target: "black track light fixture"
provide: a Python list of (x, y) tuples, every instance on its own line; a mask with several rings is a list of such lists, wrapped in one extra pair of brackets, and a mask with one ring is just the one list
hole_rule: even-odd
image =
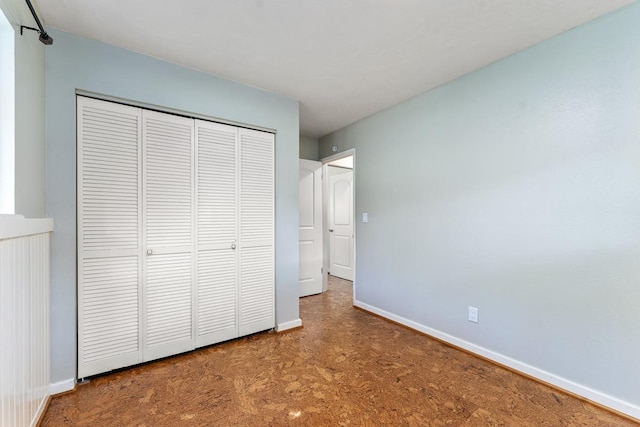
[(39, 39), (43, 44), (48, 45), (52, 45), (53, 43), (53, 38), (50, 36), (45, 32), (44, 33), (40, 33), (39, 38)]
[(25, 26), (21, 26), (21, 36), (23, 33), (23, 29), (27, 29), (35, 31), (39, 33), (39, 39), (43, 44), (48, 45), (53, 45), (53, 38), (49, 35), (47, 33), (42, 25), (30, 0), (25, 0), (27, 5), (31, 11), (32, 15), (36, 22), (38, 28), (36, 28)]
[(20, 25), (20, 34), (23, 35), (23, 30), (25, 29), (34, 31), (39, 33), (39, 39), (43, 44), (48, 45), (52, 45), (53, 43), (53, 38), (46, 33), (47, 32), (41, 32), (39, 29), (32, 27)]

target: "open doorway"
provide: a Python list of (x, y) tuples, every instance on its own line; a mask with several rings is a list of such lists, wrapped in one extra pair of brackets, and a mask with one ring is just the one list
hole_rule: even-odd
[(324, 232), (323, 247), (323, 292), (328, 289), (329, 274), (355, 283), (355, 240), (356, 236), (355, 223), (355, 150), (351, 149), (322, 159), (323, 167), (323, 228)]
[(329, 274), (355, 284), (355, 184), (355, 150), (353, 149), (316, 161), (301, 159), (299, 170), (299, 279), (300, 298), (328, 291)]

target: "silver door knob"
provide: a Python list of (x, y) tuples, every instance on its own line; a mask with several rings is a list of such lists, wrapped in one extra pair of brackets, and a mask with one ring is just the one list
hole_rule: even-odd
[(153, 253), (152, 249), (148, 249), (147, 251), (147, 255), (152, 255)]
[(235, 250), (236, 248), (236, 244), (231, 244), (231, 249)]

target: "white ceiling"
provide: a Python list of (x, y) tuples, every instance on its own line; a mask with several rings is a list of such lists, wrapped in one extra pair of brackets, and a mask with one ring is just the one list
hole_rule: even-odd
[(186, 0), (35, 0), (46, 25), (251, 85), (299, 100), (301, 134), (318, 138), (360, 119), (611, 11), (636, 0)]

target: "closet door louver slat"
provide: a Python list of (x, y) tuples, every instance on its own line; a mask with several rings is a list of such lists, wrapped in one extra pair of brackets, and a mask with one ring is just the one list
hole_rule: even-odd
[(239, 327), (241, 336), (275, 327), (274, 296), (274, 171), (274, 135), (246, 129), (239, 129), (240, 197), (240, 314)]
[(138, 109), (79, 97), (77, 110), (78, 142), (78, 280), (81, 285), (78, 290), (79, 317), (78, 374), (80, 378), (140, 362), (140, 312), (138, 280), (140, 267), (140, 169), (140, 137), (141, 115)]
[(237, 186), (236, 182), (237, 164), (237, 128), (230, 126), (196, 120), (197, 172), (196, 190), (197, 196), (198, 256), (197, 309), (196, 346), (203, 346), (238, 337), (237, 282), (237, 227)]
[(147, 361), (194, 349), (192, 316), (193, 258), (193, 149), (194, 129), (193, 120), (172, 115), (144, 110), (143, 114), (144, 178), (144, 218), (145, 264), (143, 285), (144, 293), (144, 319), (145, 337), (142, 360)]

